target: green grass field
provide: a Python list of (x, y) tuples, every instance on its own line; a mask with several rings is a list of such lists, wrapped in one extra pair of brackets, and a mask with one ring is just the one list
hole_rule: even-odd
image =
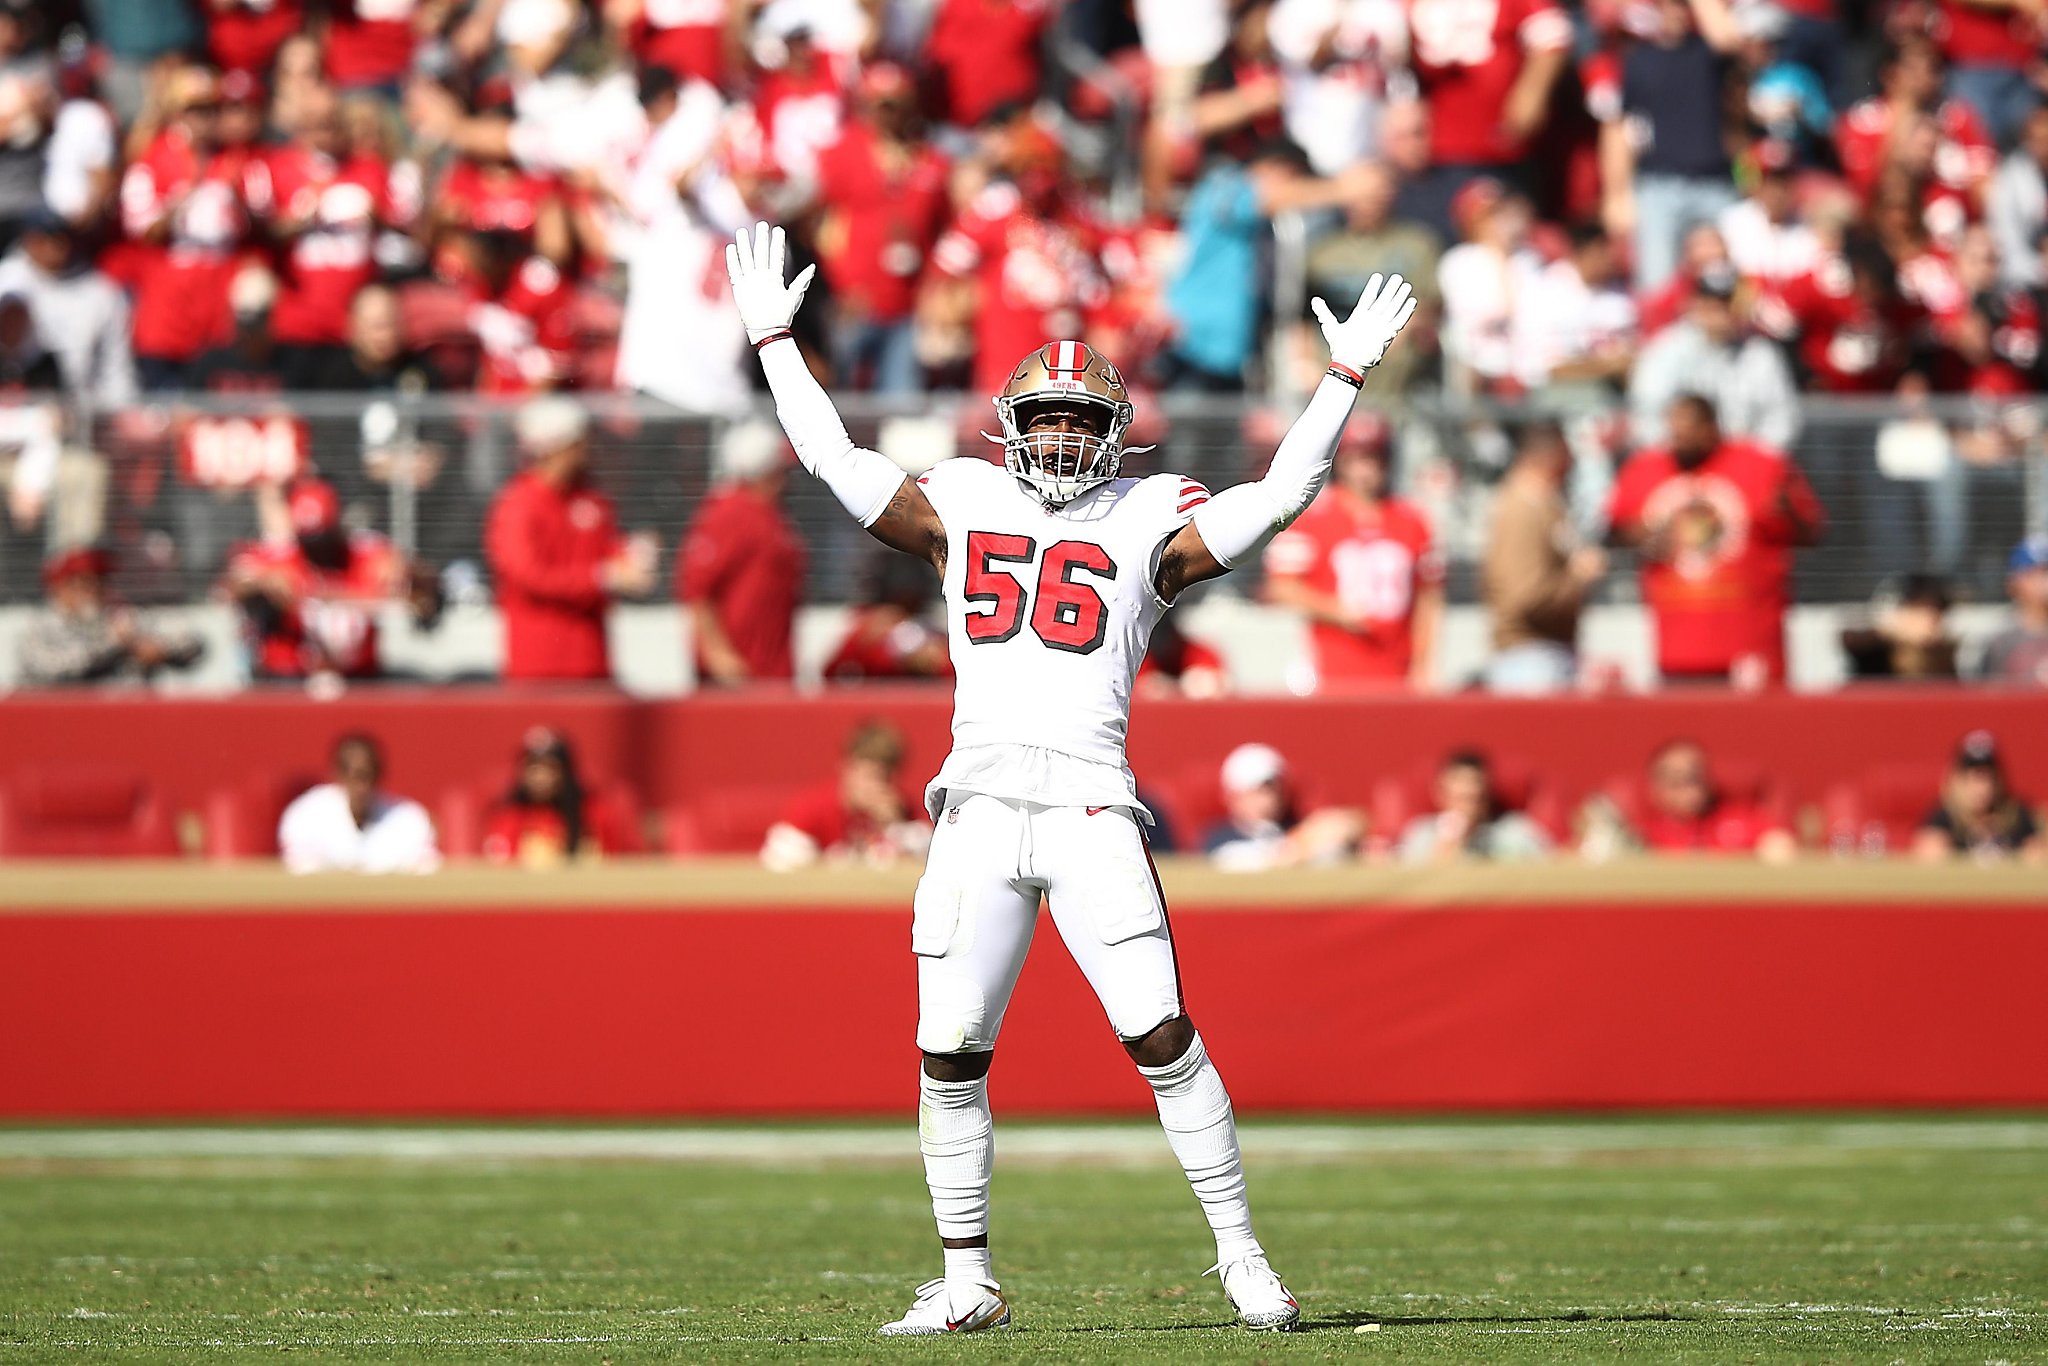
[(1197, 1208), (1150, 1126), (998, 1126), (995, 1251), (1017, 1326), (982, 1339), (881, 1344), (871, 1334), (938, 1265), (910, 1128), (0, 1130), (0, 1361), (59, 1361), (724, 1361), (1575, 1361), (1620, 1355), (1638, 1359), (1959, 1362), (2048, 1360), (2048, 1118), (1526, 1120), (1246, 1125), (1260, 1231), (1305, 1308), (1304, 1332), (1256, 1338), (1227, 1325)]

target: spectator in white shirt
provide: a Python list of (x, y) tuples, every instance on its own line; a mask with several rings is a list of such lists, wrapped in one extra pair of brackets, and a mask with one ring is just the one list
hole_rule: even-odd
[(1516, 309), (1515, 321), (1520, 339), (1516, 351), (1524, 382), (1533, 389), (1562, 384), (1621, 385), (1635, 356), (1638, 334), (1638, 309), (1609, 236), (1598, 226), (1584, 225), (1573, 229), (1571, 254), (1543, 268)]
[(1441, 336), (1447, 384), (1454, 392), (1466, 394), (1518, 389), (1516, 316), (1529, 297), (1541, 270), (1540, 260), (1526, 244), (1531, 212), (1525, 199), (1507, 194), (1500, 182), (1482, 177), (1467, 184), (1453, 199), (1452, 216), (1465, 240), (1443, 254), (1438, 273), (1444, 318)]
[(1709, 266), (1700, 272), (1684, 318), (1658, 334), (1642, 351), (1629, 378), (1628, 397), (1633, 437), (1639, 445), (1662, 445), (1668, 436), (1666, 413), (1672, 401), (1685, 393), (1702, 395), (1715, 404), (1724, 434), (1754, 440), (1780, 450), (1789, 450), (1802, 427), (1798, 397), (1790, 367), (1776, 344), (1749, 331), (1737, 309), (1738, 280), (1731, 266)]
[(2048, 226), (2048, 106), (2034, 108), (2024, 122), (2018, 147), (2005, 158), (1993, 178), (1987, 194), (1986, 220), (1995, 240), (2005, 283), (2014, 287), (2029, 288), (2044, 283), (2040, 260), (2035, 245), (2044, 226)]
[(440, 866), (435, 830), (426, 812), (417, 802), (382, 791), (383, 757), (377, 742), (365, 734), (348, 734), (336, 742), (332, 756), (335, 781), (310, 788), (287, 807), (279, 825), (279, 843), (285, 867), (295, 873), (342, 871), (372, 873), (427, 873)]
[(1807, 274), (1817, 265), (1821, 255), (1821, 241), (1798, 208), (1794, 175), (1796, 154), (1790, 144), (1767, 139), (1757, 143), (1754, 157), (1758, 175), (1752, 192), (1720, 213), (1717, 223), (1737, 271), (1746, 278), (1776, 283)]
[(1389, 88), (1407, 68), (1408, 18), (1399, 0), (1278, 0), (1269, 18), (1270, 42), (1282, 65), (1284, 81), (1283, 116), (1289, 137), (1305, 151), (1317, 175), (1331, 177), (1374, 155), (1379, 145), (1379, 118), (1392, 92)]

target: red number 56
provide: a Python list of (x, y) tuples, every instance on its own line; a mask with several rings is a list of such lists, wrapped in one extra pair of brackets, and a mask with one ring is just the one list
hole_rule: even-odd
[[(1029, 612), (1030, 628), (1048, 647), (1086, 655), (1101, 647), (1106, 636), (1109, 613), (1097, 587), (1076, 577), (1083, 572), (1113, 581), (1118, 568), (1102, 546), (1076, 541), (1062, 541), (1049, 546), (1040, 562), (1035, 590), (1036, 602)], [(1036, 543), (1030, 536), (972, 531), (967, 538), (965, 574), (966, 599), (970, 604), (985, 605), (986, 611), (969, 610), (965, 629), (972, 643), (999, 643), (1018, 635), (1026, 616), (1027, 592), (1020, 577), (994, 566), (999, 563), (1029, 565), (1037, 556)]]

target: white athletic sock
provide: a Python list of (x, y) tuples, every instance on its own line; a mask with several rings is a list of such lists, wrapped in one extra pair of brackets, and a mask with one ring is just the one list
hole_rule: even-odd
[(993, 1281), (990, 1249), (986, 1246), (963, 1248), (944, 1248), (944, 1278), (951, 1285)]
[[(985, 1237), (988, 1232), (988, 1198), (993, 1162), (993, 1133), (986, 1078), (961, 1082), (938, 1081), (920, 1070), (919, 1137), (938, 1233), (943, 1239)], [(946, 1249), (946, 1279), (954, 1280), (956, 1259), (966, 1280), (989, 1277), (987, 1248)]]
[(1158, 1111), (1173, 1152), (1181, 1164), (1217, 1240), (1219, 1264), (1263, 1253), (1253, 1234), (1238, 1141), (1230, 1101), (1220, 1077), (1197, 1034), (1184, 1056), (1165, 1067), (1138, 1067), (1154, 1090)]

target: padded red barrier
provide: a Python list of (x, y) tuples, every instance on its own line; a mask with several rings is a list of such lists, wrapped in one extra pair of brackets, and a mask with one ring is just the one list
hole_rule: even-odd
[[(0, 1113), (10, 1118), (248, 1116), (908, 1114), (914, 1083), (912, 969), (905, 916), (896, 910), (478, 911), (0, 915)], [(2048, 1103), (2048, 999), (2037, 979), (2048, 952), (2048, 908), (1636, 905), (1369, 910), (1246, 907), (1175, 915), (1189, 1005), (1244, 1110), (1687, 1106), (2036, 1105)], [(1049, 927), (1024, 975), (993, 1073), (1003, 1113), (1145, 1111), (1150, 1101)]]
[[(589, 778), (625, 782), (669, 827), (708, 847), (726, 847), (718, 832), (760, 820), (735, 821), (725, 797), (744, 790), (755, 807), (830, 775), (848, 733), (871, 716), (896, 720), (909, 736), (908, 771), (917, 782), (935, 771), (946, 749), (950, 699), (946, 688), (877, 685), (805, 695), (774, 688), (646, 702), (603, 688), (359, 689), (330, 704), (283, 691), (212, 700), (16, 693), (0, 711), (0, 781), (19, 767), (107, 763), (143, 772), (175, 811), (211, 812), (233, 791), (271, 789), (292, 775), (323, 770), (331, 741), (344, 730), (367, 729), (386, 743), (394, 788), (429, 803), (506, 765), (528, 726), (547, 723), (574, 740)], [(1547, 800), (1567, 805), (1641, 767), (1656, 746), (1678, 734), (1699, 738), (1728, 771), (1759, 776), (1791, 802), (1821, 802), (1833, 785), (1910, 772), (1909, 806), (1932, 801), (1935, 779), (1960, 735), (1980, 725), (1998, 732), (2017, 788), (2032, 801), (2048, 800), (2048, 692), (1953, 688), (1856, 690), (1825, 696), (1691, 692), (1616, 698), (1501, 699), (1481, 696), (1139, 700), (1134, 712), (1129, 751), (1141, 784), (1178, 818), (1183, 838), (1191, 838), (1217, 814), (1216, 772), (1230, 747), (1250, 739), (1278, 745), (1319, 799), (1370, 806), (1381, 778), (1409, 779), (1454, 747), (1480, 746), (1515, 772), (1540, 777)], [(252, 832), (210, 839), (218, 852), (267, 841), (260, 814), (248, 816)], [(1889, 806), (1869, 817), (1845, 812), (1844, 822), (1894, 819)]]

